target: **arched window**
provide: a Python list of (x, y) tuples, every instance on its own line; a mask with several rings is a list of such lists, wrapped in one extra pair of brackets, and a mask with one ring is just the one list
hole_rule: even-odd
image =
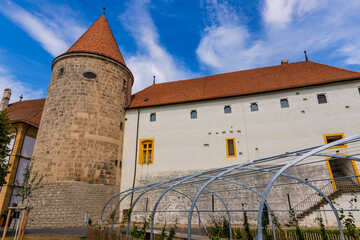
[(251, 111), (258, 111), (258, 104), (256, 103), (251, 103), (250, 107)]
[(226, 114), (231, 113), (231, 106), (225, 106), (224, 109), (224, 113)]
[(155, 122), (156, 120), (156, 113), (151, 113), (150, 116), (150, 122)]
[(154, 149), (154, 139), (141, 139), (140, 141), (139, 154), (139, 158), (138, 163), (141, 164), (151, 164), (153, 163)]

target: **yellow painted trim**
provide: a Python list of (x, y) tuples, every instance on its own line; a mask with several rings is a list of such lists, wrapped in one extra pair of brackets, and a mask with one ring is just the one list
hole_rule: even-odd
[[(226, 145), (226, 152), (227, 158), (234, 157), (236, 157), (236, 143), (235, 138), (227, 138), (225, 139)], [(234, 155), (229, 155), (228, 140), (233, 140), (234, 151)]]
[[(356, 164), (354, 160), (351, 160), (353, 168), (354, 169), (355, 175), (359, 175), (359, 172), (357, 168)], [(359, 187), (360, 185), (360, 177), (356, 177), (358, 182)]]
[[(153, 164), (154, 162), (154, 138), (149, 138), (151, 139), (140, 139), (139, 142), (139, 146), (138, 163), (140, 165), (145, 165)], [(144, 158), (143, 151), (144, 150), (143, 147), (144, 143), (150, 143), (152, 144), (151, 153), (151, 158), (152, 162), (150, 163), (148, 163), (147, 160), (145, 164), (143, 161), (143, 156)]]
[[(333, 178), (333, 175), (330, 164), (328, 160), (326, 160), (326, 164), (328, 168), (329, 173), (331, 180), (334, 190), (334, 191), (338, 191), (337, 190), (336, 184)], [(329, 157), (325, 159), (329, 159), (332, 157)]]
[[(323, 136), (325, 144), (328, 144), (327, 137), (336, 136), (337, 136), (341, 135), (342, 139), (345, 138), (344, 133), (336, 133), (332, 134), (323, 134)], [(336, 148), (347, 148), (347, 144), (342, 144), (344, 145), (335, 146), (331, 147), (331, 149)]]

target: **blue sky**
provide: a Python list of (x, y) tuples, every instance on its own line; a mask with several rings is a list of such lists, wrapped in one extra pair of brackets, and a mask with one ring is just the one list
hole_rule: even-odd
[(0, 89), (11, 88), (13, 92), (11, 101), (18, 101), (20, 95), (24, 93), (24, 99), (32, 99), (45, 97), (51, 73), (51, 62), (57, 56), (65, 52), (102, 13), (102, 8), (106, 6), (106, 16), (128, 67), (135, 76), (134, 93), (152, 84), (152, 75), (156, 76), (157, 82), (165, 82), (215, 74), (274, 65), (278, 65), (282, 59), (288, 59), (292, 62), (303, 61), (306, 49), (310, 60), (351, 70), (360, 71), (360, 1), (326, 0), (227, 0), (126, 0), (120, 1), (102, 0), (56, 0), (18, 1), (0, 0), (0, 71)]

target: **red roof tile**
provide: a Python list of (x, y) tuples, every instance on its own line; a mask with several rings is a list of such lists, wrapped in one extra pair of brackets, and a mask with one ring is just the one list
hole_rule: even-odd
[(35, 99), (37, 100), (32, 100), (16, 102), (9, 105), (7, 109), (8, 113), (10, 117), (10, 122), (12, 123), (23, 122), (35, 127), (38, 128), (40, 123), (41, 118), (44, 105), (45, 101), (45, 99)]
[(115, 39), (108, 23), (105, 17), (106, 16), (102, 16), (97, 19), (89, 29), (74, 43), (66, 53), (93, 53), (102, 55), (112, 59), (125, 65), (125, 63), (122, 56)]
[(195, 101), (252, 94), (308, 86), (360, 78), (360, 73), (313, 62), (307, 61), (255, 69), (228, 73), (186, 80), (156, 84), (149, 87), (133, 95), (129, 108), (145, 107)]

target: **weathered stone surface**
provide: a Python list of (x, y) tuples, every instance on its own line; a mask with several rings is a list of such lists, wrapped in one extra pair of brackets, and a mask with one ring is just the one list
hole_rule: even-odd
[[(124, 108), (129, 101), (131, 96), (132, 75), (129, 70), (122, 65), (108, 59), (89, 54), (71, 54), (57, 58), (53, 66), (53, 71), (49, 87), (34, 151), (34, 170), (38, 172), (39, 176), (43, 176), (45, 186), (41, 193), (31, 201), (34, 208), (31, 218), (32, 225), (41, 227), (50, 225), (55, 227), (62, 222), (68, 226), (76, 226), (83, 224), (83, 217), (85, 209), (101, 208), (101, 203), (111, 195), (94, 190), (93, 184), (99, 184), (105, 189), (120, 185), (120, 173), (123, 138)], [(96, 79), (87, 79), (83, 76), (83, 72), (92, 72), (96, 74)], [(61, 215), (61, 217), (53, 215), (51, 221), (46, 217), (53, 212)], [(64, 199), (60, 201), (55, 196), (62, 196), (68, 199), (67, 204)], [(68, 181), (77, 182), (69, 185)], [(78, 194), (85, 191), (84, 195)], [(69, 186), (68, 190), (63, 186)]]
[(43, 188), (37, 190), (32, 199), (31, 204), (34, 208), (30, 212), (30, 220), (28, 223), (28, 228), (56, 228), (80, 226), (85, 226), (85, 212), (88, 212), (90, 218), (94, 224), (98, 224), (103, 206), (118, 190), (118, 186), (114, 186), (99, 184), (91, 184), (79, 182), (62, 182), (60, 183), (50, 183), (43, 186)]

